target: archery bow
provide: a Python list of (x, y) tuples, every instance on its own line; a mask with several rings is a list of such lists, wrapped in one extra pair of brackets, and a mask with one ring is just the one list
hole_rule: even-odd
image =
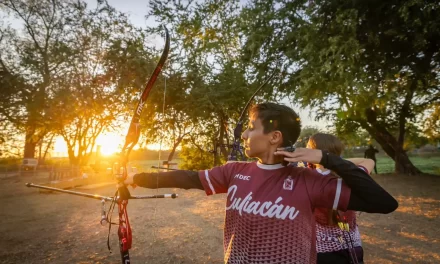
[[(168, 56), (170, 45), (170, 39), (168, 31), (164, 26), (166, 36), (165, 47), (160, 59), (148, 82), (147, 83), (138, 103), (134, 113), (126, 136), (124, 145), (121, 152), (121, 159), (120, 164), (115, 164), (115, 172), (118, 183), (118, 188), (114, 196), (110, 197), (66, 190), (38, 185), (30, 183), (26, 183), (26, 187), (32, 187), (50, 190), (90, 198), (102, 200), (101, 219), (101, 224), (109, 224), (109, 235), (112, 225), (111, 216), (116, 203), (118, 206), (119, 224), (118, 232), (119, 244), (122, 264), (130, 263), (129, 250), (132, 244), (132, 234), (127, 211), (128, 199), (170, 198), (176, 198), (177, 194), (148, 195), (136, 196), (132, 196), (124, 182), (128, 174), (127, 165), (130, 152), (137, 143), (140, 136), (140, 116), (148, 96)], [(109, 210), (106, 214), (105, 201), (112, 201)], [(108, 234), (108, 247), (110, 250), (109, 239)]]
[[(117, 177), (119, 184), (118, 190), (116, 191), (115, 196), (119, 195), (122, 198), (118, 200), (119, 226), (118, 232), (120, 249), (122, 263), (129, 263), (129, 254), (128, 250), (131, 248), (132, 240), (131, 228), (129, 222), (127, 211), (127, 207), (128, 201), (131, 197), (126, 185), (122, 183), (127, 177), (127, 166), (129, 155), (132, 149), (138, 142), (140, 135), (140, 118), (144, 105), (155, 82), (168, 56), (170, 44), (170, 39), (168, 31), (166, 27), (164, 27), (166, 36), (165, 47), (160, 59), (148, 82), (147, 83), (138, 103), (134, 113), (126, 136), (124, 145), (121, 152), (121, 157), (122, 173), (121, 173), (119, 164), (116, 165)], [(111, 224), (109, 227), (109, 232), (110, 230)]]
[(238, 157), (236, 156), (240, 155), (240, 160), (244, 160), (245, 158), (240, 144), (242, 131), (243, 127), (245, 113), (246, 113), (251, 103), (254, 98), (263, 87), (272, 79), (275, 74), (275, 70), (270, 77), (268, 77), (263, 84), (261, 84), (259, 88), (255, 91), (246, 104), (242, 111), (240, 115), (236, 126), (234, 130), (234, 142), (233, 142), (230, 154), (228, 156), (228, 161), (238, 161)]

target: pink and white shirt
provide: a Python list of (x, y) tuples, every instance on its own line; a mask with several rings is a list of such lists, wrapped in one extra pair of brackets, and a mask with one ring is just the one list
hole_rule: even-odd
[(225, 263), (316, 263), (316, 228), (314, 212), (314, 208), (337, 208), (343, 211), (347, 209), (351, 189), (343, 183), (341, 179), (331, 176), (323, 177), (316, 170), (305, 168), (278, 165), (266, 165), (253, 162), (251, 163), (231, 163), (209, 170), (199, 171), (199, 177), (207, 195), (222, 193), (227, 193), (224, 238)]
[[(357, 223), (356, 222), (356, 212), (352, 211), (340, 212), (340, 215), (345, 218), (350, 227), (348, 232), (344, 232), (337, 226), (329, 224), (328, 219), (331, 209), (323, 208), (316, 208), (314, 213), (316, 221), (316, 248), (318, 253), (333, 252), (343, 250), (349, 248), (362, 246), (361, 239)], [(317, 171), (319, 173), (323, 176), (330, 176), (332, 171), (328, 170), (323, 171), (318, 168)], [(368, 173), (368, 171), (363, 167), (361, 166), (359, 167)], [(350, 245), (352, 241), (353, 245)]]

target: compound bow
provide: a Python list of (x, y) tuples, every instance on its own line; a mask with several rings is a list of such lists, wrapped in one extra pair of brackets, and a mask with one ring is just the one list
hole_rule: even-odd
[[(101, 200), (102, 207), (101, 210), (101, 225), (109, 224), (108, 247), (110, 251), (109, 238), (111, 227), (114, 223), (110, 221), (116, 203), (118, 206), (118, 212), (119, 218), (118, 229), (119, 245), (122, 264), (130, 263), (129, 250), (132, 244), (132, 234), (127, 211), (128, 199), (172, 198), (177, 198), (177, 194), (146, 195), (132, 196), (124, 183), (124, 181), (128, 175), (127, 166), (129, 155), (132, 149), (138, 142), (140, 135), (140, 117), (143, 107), (154, 84), (165, 63), (168, 56), (170, 45), (170, 39), (168, 31), (165, 26), (165, 32), (166, 36), (165, 47), (160, 59), (155, 69), (145, 87), (132, 118), (125, 140), (124, 148), (122, 148), (120, 165), (118, 164), (114, 165), (116, 178), (118, 182), (118, 188), (114, 196), (110, 197), (66, 190), (39, 185), (31, 183), (26, 183), (26, 187), (32, 187), (54, 191), (90, 198)], [(107, 213), (106, 211), (105, 204), (106, 200), (112, 202)]]

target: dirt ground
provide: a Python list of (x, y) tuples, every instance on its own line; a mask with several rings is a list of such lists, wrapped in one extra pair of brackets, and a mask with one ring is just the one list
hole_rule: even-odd
[[(100, 202), (96, 200), (56, 193), (39, 193), (38, 189), (24, 187), (24, 183), (33, 179), (12, 177), (0, 180), (0, 201), (2, 206), (0, 213), (0, 263), (119, 263), (119, 255), (116, 228), (113, 229), (110, 237), (113, 253), (107, 251), (107, 228), (100, 225)], [(206, 197), (203, 191), (163, 189), (159, 191), (137, 188), (132, 194), (149, 194), (177, 192), (181, 196), (177, 199), (162, 199), (130, 201), (128, 209), (133, 231), (133, 245), (130, 255), (133, 263), (222, 263), (223, 256), (222, 245), (222, 231), (224, 212), (224, 195)], [(366, 256), (366, 263), (440, 263), (440, 177), (423, 176), (415, 178), (390, 175), (372, 176), (399, 200), (400, 206), (397, 211), (389, 215), (378, 215), (362, 213), (358, 218)], [(114, 185), (80, 191), (112, 196), (114, 192)]]

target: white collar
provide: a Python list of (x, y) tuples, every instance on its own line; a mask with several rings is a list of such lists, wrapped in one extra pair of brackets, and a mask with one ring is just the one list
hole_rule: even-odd
[(286, 167), (281, 164), (282, 163), (276, 164), (263, 164), (258, 161), (257, 163), (256, 163), (259, 168), (266, 170), (272, 170), (279, 169), (284, 167)]
[(324, 171), (319, 168), (315, 169), (322, 175), (327, 175), (331, 173), (331, 170), (326, 170)]

